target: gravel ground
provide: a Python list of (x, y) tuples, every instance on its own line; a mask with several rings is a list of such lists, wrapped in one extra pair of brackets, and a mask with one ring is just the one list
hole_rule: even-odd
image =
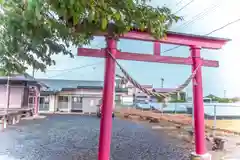
[[(25, 120), (14, 126), (10, 126), (6, 131), (0, 133), (0, 160), (96, 160), (98, 147), (99, 125), (100, 121), (96, 116), (70, 115), (48, 115), (46, 119), (29, 120)], [(113, 120), (113, 127), (111, 151), (111, 160), (187, 160), (190, 152), (182, 141), (170, 137), (164, 132), (160, 133), (150, 129), (150, 127), (125, 120), (116, 119)]]

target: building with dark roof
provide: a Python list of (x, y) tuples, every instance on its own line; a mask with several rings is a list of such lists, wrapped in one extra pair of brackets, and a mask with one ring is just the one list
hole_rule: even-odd
[[(44, 84), (39, 82), (31, 76), (27, 74), (12, 74), (12, 75), (8, 77), (4, 76), (0, 76), (0, 107), (1, 109), (6, 108), (8, 103), (8, 108), (13, 109), (25, 108), (34, 107), (35, 104), (36, 106), (35, 100), (37, 100), (37, 97), (41, 88), (46, 88), (48, 87)], [(8, 83), (9, 89), (8, 91), (7, 87), (7, 83)]]
[[(177, 101), (175, 102), (180, 101), (185, 102), (186, 100), (186, 92), (182, 91), (179, 92), (171, 95), (168, 100), (171, 101)], [(152, 92), (153, 91), (154, 92), (161, 93), (165, 93), (174, 92), (175, 90), (175, 88), (153, 88)], [(151, 97), (152, 102), (153, 101), (157, 101), (156, 97)]]
[[(69, 112), (74, 111), (87, 112), (91, 113), (97, 111), (97, 107), (102, 97), (103, 87), (103, 81), (96, 81), (76, 80), (54, 79), (38, 79), (39, 82), (44, 84), (49, 87), (41, 91), (40, 103), (40, 107), (39, 109), (43, 111), (53, 111), (51, 112), (58, 111)], [(120, 85), (116, 85), (115, 90), (115, 94), (116, 100), (120, 100), (124, 99), (123, 97), (128, 95), (128, 91), (127, 88), (122, 88), (118, 86)], [(118, 83), (119, 81), (115, 82)]]
[[(9, 108), (20, 108), (33, 107), (38, 104), (39, 111), (55, 112), (56, 111), (67, 111), (96, 112), (98, 103), (102, 97), (103, 87), (103, 81), (96, 81), (76, 80), (54, 79), (36, 79), (28, 74), (14, 74), (9, 77), (3, 76), (0, 77), (0, 108), (6, 108), (8, 101), (6, 100), (7, 90), (6, 85), (8, 81), (10, 90), (9, 95)], [(127, 96), (128, 92), (127, 88), (120, 88), (119, 85), (116, 85), (115, 92), (116, 90), (116, 99), (121, 100), (123, 96)], [(38, 92), (35, 92), (34, 88), (38, 88)], [(117, 84), (121, 82), (120, 81), (116, 81)]]
[(46, 84), (49, 88), (46, 90), (51, 91), (60, 91), (64, 88), (71, 88), (84, 87), (86, 88), (103, 87), (103, 81), (91, 81), (87, 80), (89, 81), (83, 80), (74, 80), (58, 79), (36, 79), (40, 82)]
[[(144, 93), (139, 89), (134, 86), (128, 81), (123, 77), (119, 76), (120, 77), (121, 77), (119, 85), (125, 88), (127, 88), (128, 92), (128, 95), (132, 95), (134, 103), (143, 102), (143, 101), (146, 102), (152, 101), (154, 102), (158, 101), (155, 96), (150, 96)], [(166, 93), (170, 92), (175, 91), (175, 88), (154, 88), (153, 85), (145, 84), (146, 85), (141, 85), (141, 86), (150, 91), (156, 92), (159, 93)], [(170, 101), (186, 101), (186, 93), (183, 91), (180, 92), (172, 95), (167, 99)], [(124, 79), (124, 83), (122, 83), (123, 81)]]
[[(6, 105), (6, 84), (9, 79), (10, 85), (10, 108), (32, 107), (37, 104), (39, 105), (39, 111), (56, 112), (54, 111), (72, 112), (70, 111), (91, 112), (96, 112), (99, 102), (102, 98), (103, 86), (104, 85), (103, 81), (72, 80), (58, 79), (35, 79), (31, 76), (27, 74), (16, 74), (9, 77), (0, 77), (0, 96), (1, 100), (0, 107), (4, 108)], [(122, 81), (122, 79), (115, 79), (115, 101), (124, 104), (133, 104), (134, 102), (147, 100), (150, 101), (156, 97), (151, 97), (147, 95), (137, 88), (132, 85), (128, 82)], [(162, 93), (166, 93), (175, 90), (168, 88), (153, 88), (153, 85), (141, 85), (151, 91)], [(41, 94), (34, 93), (33, 87), (37, 87)], [(172, 96), (173, 99), (178, 99), (179, 95), (177, 94)], [(181, 92), (179, 97), (185, 97)]]

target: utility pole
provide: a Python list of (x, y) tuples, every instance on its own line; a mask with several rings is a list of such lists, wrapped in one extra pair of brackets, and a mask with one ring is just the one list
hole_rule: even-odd
[(164, 80), (164, 78), (161, 78), (161, 88), (163, 88)]
[(9, 109), (10, 97), (10, 76), (8, 71), (7, 74), (7, 79), (6, 92), (6, 111), (5, 111), (7, 115)]
[(35, 68), (33, 66), (32, 75), (33, 79), (35, 75)]
[(226, 90), (224, 90), (224, 98), (226, 98)]

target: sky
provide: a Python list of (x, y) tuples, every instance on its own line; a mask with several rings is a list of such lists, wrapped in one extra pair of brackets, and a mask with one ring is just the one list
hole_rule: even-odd
[[(184, 20), (173, 25), (171, 29), (172, 31), (202, 35), (206, 34), (231, 22), (240, 18), (240, 12), (239, 8), (240, 4), (239, 0), (172, 0), (153, 0), (149, 3), (154, 6), (160, 6), (165, 5), (171, 9), (175, 13), (176, 11), (179, 16), (183, 16)], [(239, 51), (240, 39), (240, 32), (238, 32), (240, 27), (240, 21), (225, 28), (213, 33), (211, 36), (227, 38), (233, 39), (220, 50), (210, 50), (202, 49), (201, 54), (203, 58), (213, 60), (218, 60), (220, 64), (219, 68), (202, 67), (204, 96), (211, 94), (223, 97), (225, 92), (226, 97), (240, 97), (240, 75), (238, 75), (240, 68), (240, 55)], [(161, 87), (161, 78), (164, 78), (164, 87), (169, 88), (174, 88), (180, 85), (188, 78), (191, 73), (191, 66), (167, 64), (128, 61), (119, 61), (122, 66), (128, 71), (131, 76), (141, 84), (152, 84), (156, 87)], [(36, 78), (72, 79), (79, 80), (103, 80), (104, 66), (104, 59), (97, 58), (79, 57), (75, 56), (75, 59), (62, 55), (58, 55), (53, 57), (56, 61), (56, 65), (48, 68), (45, 73), (39, 72), (34, 73)], [(123, 51), (153, 54), (153, 44), (149, 42), (145, 42), (128, 40), (120, 40), (117, 47)], [(190, 52), (188, 47), (180, 47), (176, 49), (165, 53), (163, 55), (183, 57), (188, 57)], [(93, 48), (105, 48), (105, 43), (104, 38), (100, 37), (96, 37), (88, 47)], [(161, 51), (174, 47), (176, 45), (161, 44)], [(191, 97), (192, 94), (192, 85), (190, 84), (186, 89), (186, 90)], [(71, 48), (73, 54), (77, 55), (77, 48)], [(32, 74), (32, 69), (28, 68), (28, 73)], [(192, 1), (193, 2), (185, 7), (184, 6)], [(115, 70), (120, 74), (120, 69)]]

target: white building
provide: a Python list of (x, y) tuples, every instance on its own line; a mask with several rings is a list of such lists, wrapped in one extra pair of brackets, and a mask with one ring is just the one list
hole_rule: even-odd
[[(46, 90), (42, 90), (40, 100), (40, 104), (39, 108), (40, 112), (54, 112), (58, 111), (67, 112), (76, 112), (91, 113), (95, 113), (99, 104), (100, 99), (102, 98), (103, 86), (103, 81), (87, 81), (71, 80), (49, 79), (39, 79), (40, 82), (45, 84), (50, 87)], [(115, 87), (115, 100), (118, 101), (123, 102), (131, 100), (128, 95), (128, 89), (124, 88)]]

